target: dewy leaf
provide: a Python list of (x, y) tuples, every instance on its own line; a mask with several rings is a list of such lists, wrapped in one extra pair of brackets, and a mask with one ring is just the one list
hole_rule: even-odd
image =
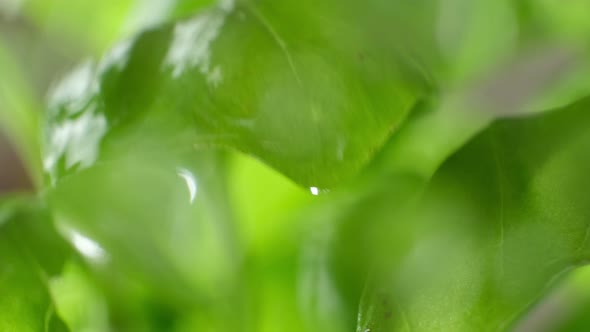
[[(362, 321), (358, 331), (430, 331), (434, 330), (457, 331), (504, 331), (539, 298), (550, 283), (575, 266), (586, 263), (590, 257), (588, 246), (588, 232), (590, 216), (589, 203), (585, 192), (588, 187), (590, 136), (588, 131), (590, 100), (586, 99), (571, 106), (535, 117), (497, 122), (449, 159), (435, 175), (415, 213), (407, 222), (413, 223), (421, 236), (415, 240), (412, 251), (395, 267), (386, 287), (392, 307), (381, 310), (392, 314), (373, 315), (370, 321)], [(378, 302), (368, 302), (361, 309), (361, 316), (370, 314)]]
[[(329, 1), (319, 5), (298, 1), (286, 2), (277, 7), (270, 1), (246, 2), (221, 1), (219, 5), (185, 21), (152, 29), (117, 47), (98, 65), (88, 63), (56, 88), (51, 99), (45, 162), (46, 170), (56, 179), (75, 168), (86, 168), (98, 160), (105, 161), (112, 157), (111, 148), (121, 149), (122, 137), (137, 136), (144, 122), (149, 121), (151, 134), (162, 148), (170, 147), (172, 133), (163, 125), (159, 128), (155, 119), (178, 123), (186, 137), (175, 134), (174, 143), (188, 149), (212, 146), (229, 146), (256, 156), (305, 186), (325, 187), (334, 185), (356, 173), (401, 123), (413, 104), (424, 93), (425, 85), (415, 62), (406, 59), (407, 50), (393, 41), (381, 42), (363, 19), (376, 8)], [(378, 22), (385, 24), (393, 14), (393, 6), (385, 6)]]
[(63, 258), (64, 250), (59, 241), (55, 244), (48, 220), (44, 214), (23, 212), (19, 203), (3, 201), (0, 206), (0, 330), (5, 331), (31, 332), (46, 331), (50, 332), (67, 331), (66, 327), (56, 313), (53, 302), (48, 291), (46, 278), (51, 273), (56, 273)]

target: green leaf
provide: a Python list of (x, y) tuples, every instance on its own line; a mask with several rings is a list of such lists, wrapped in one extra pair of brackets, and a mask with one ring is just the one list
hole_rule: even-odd
[[(577, 119), (558, 122), (535, 120), (509, 120), (479, 135), (495, 118), (551, 109), (588, 93), (586, 79), (581, 74), (573, 88), (559, 75), (586, 66), (576, 47), (541, 43), (540, 61), (516, 38), (511, 2), (474, 4), (475, 17), (486, 17), (488, 10), (509, 23), (501, 34), (474, 18), (446, 36), (448, 56), (441, 60), (433, 26), (437, 1), (301, 1), (277, 3), (270, 1), (223, 1), (191, 18), (171, 24), (156, 26), (116, 46), (98, 63), (87, 61), (55, 88), (50, 97), (43, 163), (51, 186), (46, 196), (56, 215), (57, 225), (89, 263), (105, 294), (115, 326), (131, 330), (248, 330), (303, 330), (341, 331), (352, 325), (366, 273), (394, 267), (394, 280), (385, 280), (387, 291), (368, 289), (360, 328), (379, 330), (384, 319), (394, 328), (469, 330), (488, 321), (497, 328), (525, 308), (552, 273), (539, 272), (526, 279), (519, 264), (529, 263), (526, 245), (543, 245), (555, 229), (526, 237), (508, 227), (510, 208), (526, 216), (532, 230), (537, 216), (553, 218), (551, 213), (489, 195), (490, 189), (529, 193), (520, 176), (536, 183), (540, 175), (526, 167), (541, 157), (520, 152), (536, 149), (537, 139), (552, 136), (539, 153), (551, 155), (550, 144), (571, 144), (556, 132), (577, 133), (567, 127)], [(286, 179), (240, 158), (228, 178), (227, 154), (218, 147), (240, 151), (264, 162), (315, 194), (342, 186), (314, 202)], [(301, 238), (301, 233), (317, 231), (322, 255)], [(474, 221), (496, 225), (494, 210), (502, 210), (502, 242), (495, 227), (484, 228)], [(436, 174), (416, 214), (409, 213), (432, 175)], [(499, 249), (515, 254), (515, 263), (496, 264)], [(561, 53), (576, 53), (574, 66), (561, 67)], [(508, 174), (500, 176), (492, 166), (503, 158), (517, 165), (497, 166)], [(326, 205), (305, 215), (299, 220), (301, 205)], [(548, 129), (523, 130), (530, 123), (544, 122)], [(448, 158), (477, 135), (476, 139), (447, 162)], [(470, 32), (463, 40), (452, 33), (464, 30)], [(523, 135), (508, 143), (508, 134), (517, 132)], [(499, 152), (490, 147), (488, 140), (498, 145)]]
[[(232, 210), (228, 203), (225, 180), (225, 157), (223, 153), (215, 152), (173, 156), (152, 151), (153, 155), (147, 154), (134, 154), (84, 170), (63, 180), (58, 187), (50, 191), (47, 196), (55, 214), (57, 226), (88, 263), (109, 304), (112, 322), (125, 329), (146, 331), (169, 330), (186, 314), (194, 311), (202, 315), (204, 311), (223, 318), (219, 312), (233, 311), (234, 318), (240, 316), (239, 301), (234, 299), (239, 279), (236, 273), (240, 261), (239, 240), (235, 232)], [(219, 329), (233, 329), (233, 324), (239, 324), (240, 319), (230, 321), (221, 319), (216, 321)]]
[(107, 308), (104, 295), (83, 267), (76, 262), (70, 261), (65, 265), (61, 274), (50, 279), (49, 282), (50, 291), (55, 301), (56, 311), (73, 331), (98, 332), (109, 331), (109, 325)]
[(558, 284), (538, 303), (524, 316), (520, 320), (515, 326), (515, 331), (537, 331), (542, 329), (547, 330), (563, 332), (583, 331), (587, 329), (590, 323), (588, 316), (588, 306), (590, 299), (590, 291), (588, 282), (590, 277), (590, 267), (586, 266), (576, 269), (560, 280)]
[[(211, 146), (228, 146), (256, 156), (305, 186), (328, 187), (349, 178), (371, 159), (372, 155), (401, 124), (405, 116), (424, 89), (414, 64), (407, 63), (394, 45), (377, 43), (370, 31), (353, 29), (355, 16), (348, 16), (352, 6), (329, 6), (325, 4), (320, 8), (297, 2), (277, 8), (266, 2), (228, 2), (207, 10), (188, 20), (150, 30), (119, 46), (98, 65), (86, 64), (55, 91), (52, 98), (46, 150), (46, 168), (57, 179), (77, 164), (85, 168), (98, 159), (104, 161), (117, 154), (109, 148), (124, 149), (121, 142), (147, 132), (164, 148), (199, 148)], [(170, 123), (175, 123), (175, 131), (182, 131), (184, 138), (165, 127)], [(128, 145), (137, 148), (138, 141), (132, 140)], [(82, 148), (92, 152), (81, 155)], [(65, 168), (58, 165), (65, 158)], [(302, 23), (307, 29), (297, 29)]]
[(234, 208), (236, 217), (240, 222), (236, 225), (244, 240), (243, 246), (254, 255), (264, 256), (266, 252), (277, 250), (285, 245), (285, 240), (282, 235), (288, 236), (297, 230), (299, 221), (295, 216), (303, 209), (312, 203), (313, 197), (308, 190), (303, 189), (291, 181), (259, 161), (237, 153), (232, 159), (228, 184), (230, 188), (231, 202)]
[[(589, 183), (586, 174), (590, 161), (587, 157), (590, 140), (587, 127), (590, 102), (586, 99), (571, 106), (536, 117), (498, 122), (485, 131), (450, 158), (434, 176), (413, 216), (403, 222), (415, 224), (420, 238), (416, 238), (411, 251), (393, 268), (393, 272), (382, 285), (387, 284), (385, 296), (367, 295), (367, 301), (361, 306), (361, 318), (359, 331), (417, 330), (421, 331), (444, 330), (462, 331), (485, 330), (494, 331), (506, 329), (538, 299), (550, 283), (573, 267), (586, 262), (589, 255), (587, 236), (590, 213), (587, 197), (584, 193)], [(390, 305), (382, 307), (383, 296)]]
[(0, 330), (10, 332), (67, 331), (66, 326), (56, 314), (54, 305), (47, 286), (47, 279), (49, 275), (59, 269), (67, 251), (51, 231), (49, 220), (44, 213), (40, 213), (30, 208), (23, 208), (22, 203), (4, 200), (0, 205), (0, 312)]
[(65, 0), (28, 0), (23, 2), (19, 15), (23, 16), (24, 20), (31, 21), (43, 31), (43, 38), (56, 39), (70, 47), (94, 54), (100, 54), (110, 47), (116, 40), (134, 34), (143, 29), (174, 19), (185, 17), (206, 6), (212, 4), (214, 0), (162, 0), (158, 1), (146, 0), (107, 0), (99, 2), (83, 1), (72, 2)]
[(537, 18), (551, 33), (564, 38), (577, 41), (581, 41), (587, 44), (587, 37), (590, 32), (590, 25), (584, 14), (584, 10), (590, 5), (590, 2), (586, 0), (576, 0), (572, 1), (566, 6), (558, 1), (552, 0), (542, 0), (540, 1), (535, 1), (534, 10), (534, 14)]
[[(162, 145), (168, 144), (172, 135), (175, 146), (191, 147), (228, 146), (256, 156), (304, 186), (330, 187), (350, 178), (366, 165), (387, 139), (398, 132), (406, 115), (417, 100), (432, 93), (426, 85), (438, 84), (444, 92), (443, 105), (453, 100), (451, 107), (488, 113), (489, 118), (555, 108), (587, 94), (586, 62), (578, 44), (560, 44), (553, 41), (536, 43), (539, 52), (530, 52), (527, 44), (514, 46), (517, 24), (527, 26), (527, 22), (517, 22), (512, 3), (499, 2), (489, 8), (484, 3), (473, 7), (460, 1), (456, 5), (470, 7), (474, 17), (455, 28), (444, 5), (437, 14), (434, 1), (427, 1), (420, 6), (426, 18), (419, 15), (419, 9), (410, 7), (404, 1), (386, 5), (377, 1), (358, 6), (347, 2), (337, 5), (327, 1), (318, 7), (302, 2), (275, 7), (264, 1), (235, 3), (229, 0), (206, 10), (191, 19), (151, 29), (113, 48), (99, 64), (87, 63), (55, 89), (51, 99), (45, 166), (55, 180), (78, 164), (86, 168), (97, 159), (106, 160), (113, 158), (109, 149), (130, 137), (137, 139), (139, 131), (148, 131)], [(398, 17), (401, 10), (416, 16), (415, 22), (440, 20), (438, 43), (434, 39), (434, 26), (420, 26)], [(510, 31), (499, 33), (477, 17), (491, 13), (511, 23), (501, 25)], [(443, 111), (444, 120), (434, 119), (433, 130), (437, 131), (438, 124), (461, 122), (462, 113), (453, 114)], [(439, 49), (457, 50), (463, 55), (448, 55), (447, 65), (438, 56), (428, 57)], [(411, 28), (420, 36), (411, 42), (398, 32)], [(441, 137), (431, 139), (427, 129), (415, 139), (435, 144)], [(482, 127), (477, 126), (459, 130), (458, 135), (469, 137)], [(175, 124), (182, 136), (162, 125), (156, 130), (158, 120)], [(385, 25), (396, 32), (391, 38), (379, 39)], [(444, 66), (451, 68), (451, 74), (440, 73)], [(495, 40), (509, 43), (500, 48)], [(133, 139), (129, 144), (135, 148), (139, 143)], [(463, 31), (469, 31), (468, 35), (455, 36)], [(80, 153), (80, 145), (90, 152)], [(60, 159), (65, 159), (65, 166), (59, 166)], [(482, 48), (495, 50), (483, 53)], [(307, 29), (297, 29), (303, 23)]]
[(504, 61), (514, 53), (517, 47), (519, 23), (511, 0), (486, 1), (451, 0), (449, 1), (439, 1), (436, 21), (437, 25), (436, 34), (438, 46), (445, 61), (449, 63), (451, 84), (468, 82), (490, 70), (490, 66), (494, 66)]
[(110, 46), (114, 41), (121, 37), (124, 23), (132, 8), (132, 1), (126, 0), (120, 1), (108, 0), (99, 4), (87, 1), (72, 2), (61, 0), (52, 0), (44, 1), (32, 0), (25, 1), (22, 10), (22, 14), (42, 28), (46, 34), (57, 36), (63, 41), (76, 41), (76, 47), (99, 52)]

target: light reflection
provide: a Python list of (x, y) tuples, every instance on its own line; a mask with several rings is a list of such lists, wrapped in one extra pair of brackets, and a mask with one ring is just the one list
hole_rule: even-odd
[(215, 66), (215, 67), (207, 76), (207, 81), (212, 88), (217, 88), (222, 81), (223, 79), (223, 74), (222, 74), (220, 66)]
[(60, 158), (65, 157), (65, 165), (66, 169), (76, 166), (86, 168), (92, 165), (98, 158), (100, 143), (107, 131), (108, 127), (106, 117), (102, 114), (94, 114), (95, 105), (90, 105), (88, 110), (76, 119), (66, 120), (59, 124), (55, 125), (49, 129), (49, 135), (45, 149), (45, 156), (43, 160), (44, 170), (49, 174), (54, 182), (57, 175), (57, 170)]
[(176, 0), (136, 0), (134, 8), (131, 12), (125, 26), (124, 30), (125, 34), (133, 34), (143, 29), (154, 26), (166, 20), (172, 11), (176, 3)]
[(107, 258), (106, 252), (98, 243), (74, 230), (69, 230), (68, 233), (70, 239), (75, 248), (85, 257), (93, 261), (98, 262), (104, 262)]
[(98, 67), (98, 71), (99, 75), (101, 75), (108, 70), (112, 68), (115, 68), (120, 71), (125, 67), (129, 59), (129, 52), (134, 41), (134, 39), (129, 39), (118, 43), (109, 51), (104, 56), (100, 62)]
[(174, 36), (164, 62), (164, 65), (172, 68), (172, 76), (177, 79), (186, 69), (197, 68), (205, 76), (208, 83), (214, 88), (218, 86), (221, 82), (223, 77), (222, 72), (220, 67), (211, 65), (211, 43), (218, 37), (219, 32), (225, 21), (226, 15), (233, 9), (235, 4), (233, 0), (224, 0), (219, 2), (217, 7), (194, 18), (177, 24), (174, 29)]
[(315, 196), (319, 195), (319, 189), (316, 187), (310, 187), (310, 192), (313, 193), (311, 194)]
[(97, 159), (100, 142), (106, 133), (108, 128), (106, 117), (102, 114), (97, 112), (97, 104), (94, 98), (101, 91), (96, 78), (96, 64), (91, 61), (86, 61), (74, 70), (64, 79), (53, 88), (49, 96), (49, 110), (55, 118), (62, 118), (65, 114), (65, 119), (58, 123), (52, 124), (48, 129), (44, 149), (43, 168), (50, 176), (52, 183), (56, 180), (60, 158), (65, 157), (65, 165), (66, 169), (76, 166), (85, 168), (91, 166)]
[(220, 0), (219, 5), (219, 7), (223, 10), (227, 12), (229, 12), (233, 10), (235, 6), (235, 0)]
[(177, 172), (178, 176), (182, 178), (185, 182), (187, 186), (189, 193), (189, 200), (191, 204), (193, 203), (196, 197), (197, 191), (197, 182), (195, 176), (188, 170), (183, 168), (179, 168)]
[(99, 92), (99, 85), (95, 78), (95, 65), (93, 61), (87, 60), (81, 64), (56, 85), (52, 89), (49, 98), (49, 108), (57, 110), (65, 109), (68, 115), (74, 115), (84, 110), (85, 106), (89, 103), (93, 96)]
[(186, 70), (197, 66), (203, 74), (209, 75), (210, 67), (210, 43), (216, 38), (221, 27), (224, 21), (224, 17), (218, 13), (210, 12), (199, 16), (189, 21), (179, 23), (175, 26), (174, 33), (174, 37), (165, 60), (165, 64), (172, 67), (172, 74), (174, 78), (177, 78)]

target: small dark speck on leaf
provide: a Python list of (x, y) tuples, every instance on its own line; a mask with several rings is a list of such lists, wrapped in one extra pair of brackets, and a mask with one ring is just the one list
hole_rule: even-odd
[(390, 319), (392, 316), (392, 311), (388, 309), (388, 311), (387, 309), (384, 313), (384, 318), (386, 319)]

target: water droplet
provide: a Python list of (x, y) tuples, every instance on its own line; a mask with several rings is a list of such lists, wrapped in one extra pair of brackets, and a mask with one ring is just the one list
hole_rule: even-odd
[(188, 170), (184, 168), (179, 168), (177, 172), (177, 173), (186, 183), (189, 193), (189, 202), (192, 204), (195, 200), (198, 188), (196, 179), (193, 173)]
[(319, 191), (320, 192), (318, 188), (316, 187), (310, 187), (310, 193), (311, 191), (312, 195), (316, 196), (319, 195)]
[(312, 195), (317, 196), (321, 194), (325, 194), (330, 192), (330, 190), (328, 189), (321, 189), (317, 187), (310, 187), (309, 189)]

